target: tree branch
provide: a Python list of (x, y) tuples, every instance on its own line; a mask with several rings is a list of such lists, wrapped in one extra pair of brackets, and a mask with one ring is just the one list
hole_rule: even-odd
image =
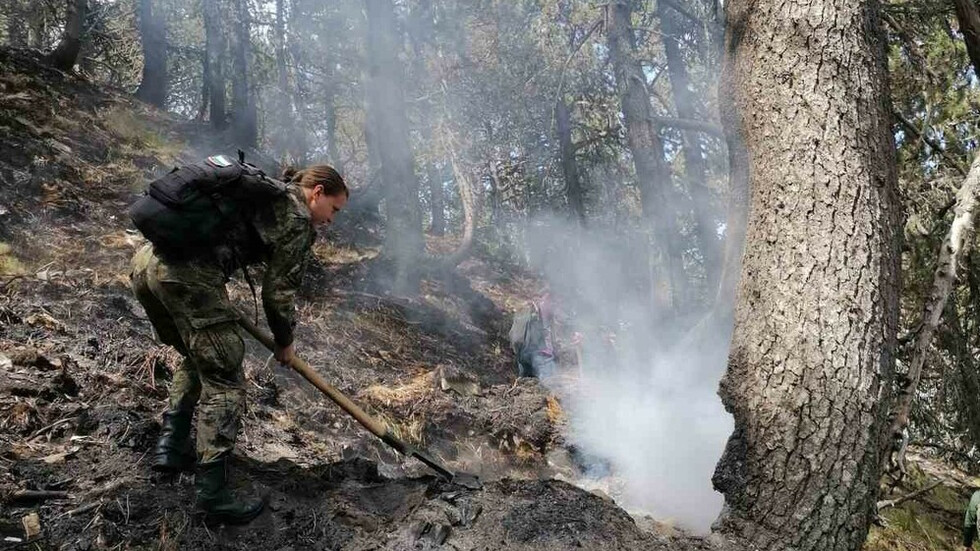
[[(907, 375), (908, 383), (900, 390), (891, 429), (892, 433), (896, 438), (900, 437), (908, 426), (912, 403), (920, 380), (928, 349), (934, 333), (938, 326), (948, 298), (956, 282), (958, 264), (970, 247), (975, 226), (977, 203), (980, 192), (980, 154), (974, 160), (969, 173), (956, 195), (955, 216), (940, 248), (938, 261), (931, 289), (923, 305), (920, 320), (921, 325), (916, 336)], [(897, 464), (902, 464), (900, 456)]]
[(721, 126), (710, 122), (697, 120), (671, 117), (654, 117), (654, 123), (662, 127), (668, 127), (686, 130), (701, 132), (724, 138), (724, 132)]
[(700, 24), (704, 23), (701, 19), (673, 0), (658, 0), (665, 6), (669, 7), (681, 15), (695, 23)]
[(925, 135), (924, 131), (919, 129), (901, 113), (897, 109), (893, 109), (893, 113), (896, 119), (906, 131), (913, 135), (915, 139), (923, 141), (942, 156), (949, 164), (953, 168), (965, 178), (968, 173), (961, 163), (950, 155), (946, 151), (940, 144), (933, 139)]
[(931, 491), (940, 485), (943, 481), (939, 480), (922, 489), (896, 499), (879, 501), (877, 504), (877, 510), (880, 511), (885, 508), (896, 506), (906, 501), (915, 499)]

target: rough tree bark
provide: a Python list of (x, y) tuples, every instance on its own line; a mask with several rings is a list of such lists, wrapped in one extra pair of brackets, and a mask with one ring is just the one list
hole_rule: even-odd
[(654, 244), (663, 261), (654, 263), (653, 285), (656, 291), (658, 311), (663, 312), (678, 306), (682, 286), (686, 284), (675, 213), (671, 206), (672, 184), (670, 172), (664, 160), (662, 142), (658, 134), (643, 71), (634, 54), (636, 48), (631, 23), (633, 5), (631, 0), (617, 0), (607, 5), (607, 41), (623, 112), (628, 146), (632, 155), (640, 191), (643, 215), (651, 223)]
[(584, 192), (575, 158), (575, 151), (571, 132), (572, 126), (568, 107), (563, 98), (556, 100), (555, 111), (556, 131), (558, 135), (562, 167), (566, 188), (566, 194), (570, 210), (576, 221), (581, 225), (585, 224)]
[(140, 0), (138, 8), (139, 18), (139, 25), (144, 62), (141, 82), (135, 95), (140, 100), (160, 108), (164, 108), (168, 93), (167, 48), (166, 27), (164, 18), (154, 10), (153, 0)]
[(88, 5), (87, 0), (68, 0), (67, 8), (66, 26), (60, 42), (53, 52), (48, 57), (50, 63), (55, 67), (63, 71), (69, 71), (74, 67), (81, 47), (81, 42)]
[[(693, 205), (697, 243), (702, 257), (708, 288), (715, 289), (720, 275), (721, 245), (717, 230), (718, 222), (714, 207), (712, 194), (707, 185), (707, 173), (702, 153), (700, 133), (685, 130), (682, 134), (683, 140), (683, 152), (687, 186)], [(657, 8), (660, 21), (671, 90), (678, 117), (685, 120), (696, 120), (698, 116), (694, 94), (690, 88), (688, 71), (679, 40), (684, 28), (677, 22), (679, 14), (666, 3), (658, 1)]]
[(241, 148), (256, 146), (258, 137), (257, 114), (255, 99), (249, 84), (250, 58), (251, 43), (250, 34), (250, 16), (246, 0), (235, 0), (235, 37), (232, 64), (233, 68), (232, 83), (232, 128), (235, 139)]
[[(899, 391), (891, 428), (892, 438), (899, 438), (908, 425), (912, 404), (921, 376), (923, 366), (934, 334), (939, 325), (946, 303), (956, 281), (959, 264), (969, 249), (975, 229), (977, 204), (980, 193), (980, 155), (974, 160), (966, 179), (957, 193), (952, 224), (941, 245), (931, 290), (925, 301), (917, 330), (906, 377), (908, 381)], [(903, 458), (897, 458), (900, 465)]]
[(954, 5), (960, 29), (963, 34), (969, 56), (975, 68), (980, 68), (980, 8), (971, 0), (953, 0)]
[(418, 289), (420, 281), (419, 263), (424, 247), (418, 186), (405, 111), (403, 69), (398, 58), (402, 46), (397, 34), (394, 8), (391, 0), (365, 0), (368, 24), (367, 43), (369, 74), (367, 89), (369, 132), (375, 145), (374, 150), (380, 165), (380, 180), (383, 187), (387, 217), (384, 254), (394, 262), (394, 279), (390, 283), (392, 290), (404, 294), (414, 294)]
[(221, 23), (219, 0), (202, 0), (206, 38), (206, 57), (204, 75), (209, 93), (210, 113), (210, 121), (213, 128), (220, 131), (227, 128), (227, 114), (226, 101), (227, 87), (224, 75), (223, 63), (226, 45)]
[(885, 45), (877, 0), (732, 0), (727, 3), (725, 90), (736, 112), (725, 120), (743, 139), (744, 155), (733, 155), (735, 174), (748, 177), (751, 204), (735, 312), (735, 323), (727, 370), (718, 391), (736, 426), (713, 476), (715, 487), (725, 495), (726, 506), (716, 526), (752, 550), (849, 551), (860, 549), (874, 514), (883, 454), (888, 442), (887, 414), (891, 399), (898, 307), (901, 221), (890, 114)]

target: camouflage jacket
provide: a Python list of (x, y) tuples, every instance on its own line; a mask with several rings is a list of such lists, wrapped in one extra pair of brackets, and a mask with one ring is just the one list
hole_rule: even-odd
[(295, 298), (300, 287), (308, 258), (316, 235), (302, 189), (293, 184), (285, 196), (264, 208), (259, 209), (237, 230), (232, 238), (233, 245), (219, 247), (214, 257), (228, 277), (240, 267), (263, 263), (266, 269), (262, 284), (262, 298), (263, 308), (277, 344), (284, 347), (292, 343), (295, 324)]

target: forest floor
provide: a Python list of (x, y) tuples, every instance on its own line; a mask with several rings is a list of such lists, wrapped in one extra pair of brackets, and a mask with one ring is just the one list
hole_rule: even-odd
[[(409, 299), (384, 295), (371, 280), (379, 268), (377, 232), (341, 225), (319, 240), (298, 309), (297, 351), (332, 383), (395, 428), (402, 438), (425, 448), (456, 469), (478, 474), (487, 483), (481, 491), (468, 490), (436, 480), (421, 463), (398, 457), (293, 373), (268, 365), (268, 353), (252, 342), (245, 365), (248, 409), (233, 462), (235, 484), (243, 491), (266, 496), (270, 507), (253, 523), (239, 528), (206, 526), (193, 511), (192, 477), (162, 478), (150, 472), (147, 457), (157, 436), (168, 380), (180, 357), (157, 342), (128, 285), (129, 259), (143, 240), (129, 228), (126, 211), (150, 174), (221, 149), (204, 124), (176, 121), (125, 96), (43, 66), (30, 54), (0, 50), (0, 547), (32, 549), (570, 549), (700, 549), (707, 543), (645, 517), (640, 524), (605, 495), (587, 492), (567, 482), (583, 476), (562, 437), (564, 414), (559, 401), (532, 379), (518, 379), (505, 337), (511, 313), (529, 298), (537, 282), (511, 268), (478, 256), (439, 281), (426, 281), (419, 296)], [(232, 283), (231, 296), (247, 312), (254, 306), (246, 285)], [(452, 238), (428, 240), (431, 253), (453, 249)]]
[[(118, 93), (45, 67), (29, 54), (0, 50), (0, 548), (45, 549), (646, 549), (695, 550), (718, 545), (650, 518), (631, 516), (606, 495), (574, 486), (586, 476), (564, 437), (562, 401), (531, 379), (517, 379), (506, 337), (511, 314), (528, 300), (537, 285), (533, 278), (480, 252), (440, 281), (426, 281), (419, 296), (409, 299), (384, 295), (371, 280), (379, 265), (377, 232), (341, 225), (319, 240), (298, 309), (297, 351), (332, 383), (395, 428), (404, 439), (424, 447), (456, 469), (479, 474), (486, 484), (483, 490), (469, 490), (439, 481), (417, 461), (399, 458), (294, 374), (268, 364), (268, 353), (252, 342), (245, 365), (248, 409), (233, 462), (235, 484), (244, 492), (266, 496), (270, 507), (253, 523), (243, 527), (207, 526), (194, 514), (192, 477), (165, 478), (152, 474), (146, 460), (158, 433), (168, 380), (179, 359), (174, 351), (158, 344), (128, 285), (129, 260), (142, 238), (129, 228), (126, 209), (150, 174), (221, 149), (204, 124), (177, 121)], [(921, 456), (912, 456), (912, 473), (896, 496), (945, 476), (943, 484), (923, 497), (884, 511), (885, 526), (874, 528), (866, 550), (955, 549), (967, 478)], [(231, 295), (247, 312), (254, 308), (250, 291), (236, 282)], [(452, 250), (453, 240), (429, 238), (430, 253)]]

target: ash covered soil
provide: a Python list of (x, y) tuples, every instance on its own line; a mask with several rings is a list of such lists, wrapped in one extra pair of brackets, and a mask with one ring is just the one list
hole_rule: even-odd
[[(515, 380), (512, 357), (504, 339), (510, 312), (526, 299), (535, 282), (478, 254), (455, 273), (424, 283), (421, 295), (410, 299), (386, 296), (371, 285), (372, 274), (385, 269), (378, 258), (380, 229), (367, 228), (353, 215), (320, 239), (301, 301), (297, 351), (330, 381), (394, 427), (403, 439), (424, 447), (455, 468), (481, 475), (485, 489), (469, 490), (436, 480), (420, 463), (397, 457), (296, 376), (268, 364), (267, 355), (253, 342), (245, 364), (249, 406), (233, 462), (233, 480), (238, 491), (267, 496), (269, 506), (257, 520), (244, 527), (207, 526), (194, 514), (192, 477), (163, 478), (151, 473), (147, 459), (158, 433), (168, 380), (180, 357), (154, 341), (150, 326), (128, 289), (128, 262), (142, 239), (129, 228), (125, 210), (150, 175), (224, 148), (203, 124), (177, 121), (121, 94), (44, 67), (31, 53), (0, 50), (0, 548), (47, 549), (708, 549), (708, 543), (646, 518), (639, 524), (611, 500), (558, 480), (581, 477), (562, 439), (562, 404), (532, 380)], [(230, 293), (247, 312), (254, 306), (247, 286), (233, 282)], [(433, 253), (452, 248), (452, 241), (430, 241)]]

